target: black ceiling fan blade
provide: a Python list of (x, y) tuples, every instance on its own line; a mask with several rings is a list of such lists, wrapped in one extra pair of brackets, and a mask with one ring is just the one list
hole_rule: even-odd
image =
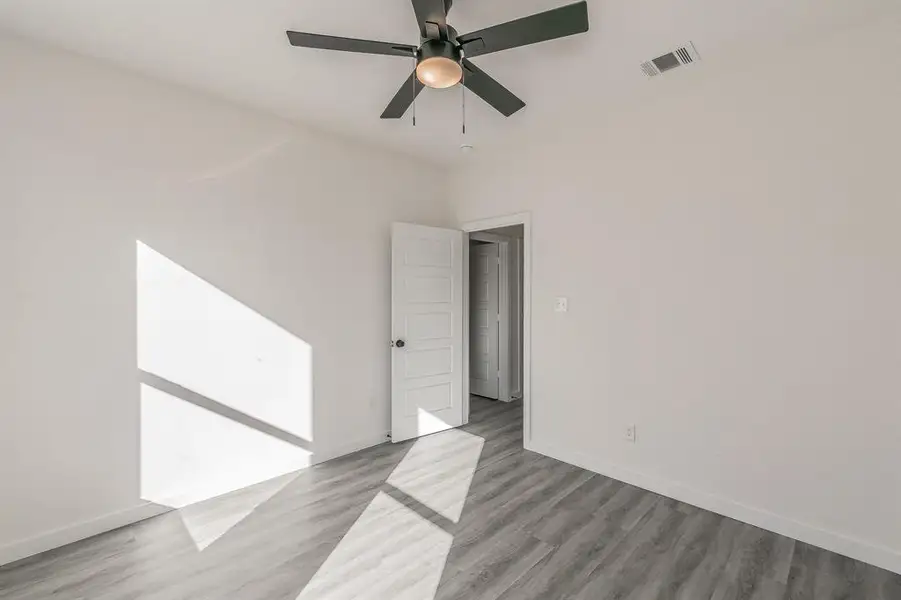
[(573, 4), (459, 36), (457, 41), (464, 46), (465, 56), (472, 57), (568, 36), (588, 31), (589, 26), (587, 2), (583, 1)]
[(390, 102), (381, 116), (382, 119), (398, 119), (402, 117), (425, 86), (417, 79), (415, 70), (409, 77), (404, 83)]
[(410, 58), (414, 56), (417, 48), (406, 44), (398, 44), (386, 42), (373, 41), (291, 31), (286, 31), (288, 38), (292, 46), (311, 48), (370, 54), (400, 56)]
[(465, 70), (463, 81), (464, 86), (480, 97), (486, 102), (504, 115), (508, 117), (525, 107), (525, 103), (502, 85), (467, 59), (464, 59), (462, 63)]
[(411, 0), (422, 38), (434, 39), (441, 37), (446, 39), (447, 35), (447, 12), (449, 8), (450, 1), (446, 0)]

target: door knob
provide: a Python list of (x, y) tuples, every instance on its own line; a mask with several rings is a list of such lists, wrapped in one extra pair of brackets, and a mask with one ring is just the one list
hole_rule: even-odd
[(400, 339), (399, 339), (394, 343), (395, 347), (400, 348), (402, 348), (406, 345), (404, 340)]

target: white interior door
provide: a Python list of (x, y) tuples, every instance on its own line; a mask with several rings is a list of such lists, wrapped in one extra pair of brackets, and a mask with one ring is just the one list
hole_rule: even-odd
[(496, 242), (471, 246), (470, 252), (470, 389), (473, 394), (494, 399), (499, 398), (499, 324), (500, 304), (499, 287), (499, 246)]
[(459, 231), (396, 223), (392, 228), (392, 441), (397, 442), (463, 425), (463, 233)]

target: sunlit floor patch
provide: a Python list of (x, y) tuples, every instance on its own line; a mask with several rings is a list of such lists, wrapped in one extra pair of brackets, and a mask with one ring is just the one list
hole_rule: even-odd
[(417, 440), (404, 459), (388, 478), (387, 483), (400, 490), (429, 509), (456, 523), (460, 518), (469, 489), (484, 443), (484, 439), (457, 429), (453, 429)]
[[(342, 539), (298, 597), (298, 600), (326, 599), (333, 600), (368, 598), (416, 599), (433, 598), (441, 579), (444, 564), (452, 544), (452, 535), (383, 492), (379, 492), (364, 512)], [(364, 571), (369, 575), (364, 578), (355, 576)], [(398, 548), (404, 548), (405, 552), (397, 552)]]
[[(201, 552), (222, 537), (256, 510), (259, 506), (268, 501), (292, 482), (295, 476), (287, 476), (257, 485), (224, 498), (217, 498), (210, 501), (187, 506), (179, 510), (178, 514), (197, 548)], [(214, 510), (209, 507), (211, 503), (219, 504)]]
[[(484, 443), (483, 438), (455, 429), (419, 439), (388, 478), (385, 485), (341, 540), (300, 594), (297, 600), (332, 599), (389, 598), (393, 600), (429, 600), (435, 597), (453, 541), (453, 534), (447, 529), (460, 519)], [(367, 573), (367, 577), (358, 577), (361, 572)]]

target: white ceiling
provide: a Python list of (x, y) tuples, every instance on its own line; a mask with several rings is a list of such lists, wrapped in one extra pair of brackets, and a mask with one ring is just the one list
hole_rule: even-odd
[[(287, 29), (413, 44), (419, 42), (410, 0), (131, 0), (0, 0), (0, 28), (28, 37), (113, 62), (148, 75), (211, 93), (325, 129), (409, 153), (424, 153), (432, 159), (456, 156), (461, 142), (461, 90), (425, 90), (416, 105), (417, 126), (414, 130), (409, 119), (383, 122), (378, 116), (412, 69), (412, 59), (292, 48), (283, 33)], [(516, 130), (550, 122), (579, 104), (608, 109), (643, 86), (660, 85), (642, 77), (638, 64), (691, 40), (705, 59), (741, 53), (752, 47), (819, 37), (898, 9), (896, 0), (588, 0), (591, 29), (587, 34), (473, 59), (526, 102), (526, 109), (506, 120), (476, 97), (467, 95), (468, 142), (480, 147)], [(462, 33), (563, 5), (571, 0), (456, 0), (448, 21)]]

